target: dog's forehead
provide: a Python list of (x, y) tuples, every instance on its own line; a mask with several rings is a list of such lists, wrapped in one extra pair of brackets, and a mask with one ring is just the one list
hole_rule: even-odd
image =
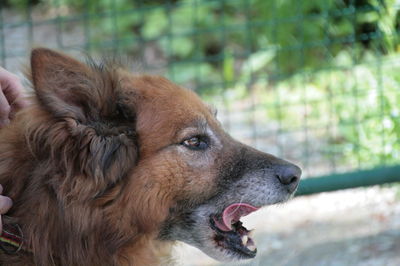
[(132, 92), (125, 94), (131, 95), (137, 115), (137, 124), (138, 130), (148, 134), (152, 133), (172, 137), (185, 128), (191, 127), (204, 128), (206, 124), (215, 124), (215, 118), (211, 108), (202, 101), (194, 92), (177, 85), (165, 78), (158, 76), (143, 75), (139, 76), (129, 75), (122, 79), (121, 83), (125, 92)]
[(192, 91), (181, 87), (177, 85), (165, 78), (160, 76), (142, 75), (128, 75), (123, 78), (121, 82), (123, 89), (126, 93), (126, 95), (131, 95), (132, 99), (135, 103), (137, 109), (149, 109), (161, 115), (177, 117), (181, 115), (183, 120), (186, 116), (190, 120), (198, 118), (207, 118), (212, 112), (208, 105), (204, 104), (202, 100)]

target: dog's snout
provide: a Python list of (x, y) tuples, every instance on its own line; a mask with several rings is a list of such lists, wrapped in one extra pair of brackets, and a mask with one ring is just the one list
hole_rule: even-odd
[(282, 185), (286, 186), (290, 193), (291, 192), (295, 192), (293, 191), (297, 188), (300, 178), (301, 174), (301, 170), (298, 166), (294, 165), (290, 164), (292, 165), (285, 165), (279, 166), (277, 170), (276, 171), (276, 177)]

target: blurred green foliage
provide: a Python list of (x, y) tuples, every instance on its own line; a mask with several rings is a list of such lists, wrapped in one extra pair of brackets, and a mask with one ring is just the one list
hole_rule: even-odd
[[(328, 71), (322, 71), (312, 76), (303, 73), (294, 75), (291, 79), (284, 80), (277, 84), (275, 90), (257, 90), (256, 94), (264, 106), (276, 106), (276, 100), (279, 99), (279, 108), (265, 108), (268, 117), (280, 122), (283, 131), (291, 132), (302, 131), (306, 128), (309, 133), (309, 142), (319, 142), (317, 135), (322, 140), (319, 152), (327, 158), (345, 167), (347, 166), (370, 167), (385, 164), (398, 164), (400, 160), (400, 81), (398, 58), (389, 56), (385, 58), (383, 64), (377, 64), (375, 60), (376, 54), (369, 54), (367, 62), (351, 66)], [(349, 56), (344, 52), (335, 59), (337, 64), (345, 65)], [(255, 83), (261, 88), (267, 85)]]
[[(357, 62), (362, 61), (365, 51), (372, 50), (376, 53), (389, 54), (397, 49), (398, 42), (397, 31), (400, 27), (398, 7), (395, 0), (320, 0), (312, 1), (284, 0), (276, 1), (254, 0), (203, 0), (171, 0), (167, 1), (153, 0), (6, 0), (2, 4), (22, 8), (28, 6), (43, 5), (49, 8), (65, 8), (90, 16), (92, 33), (90, 37), (91, 42), (118, 41), (118, 48), (135, 54), (141, 52), (140, 46), (151, 42), (160, 48), (169, 61), (188, 62), (174, 65), (177, 82), (187, 82), (195, 80), (198, 72), (207, 77), (208, 83), (229, 82), (242, 73), (237, 73), (237, 66), (243, 64), (243, 59), (261, 51), (273, 51), (274, 63), (265, 65), (257, 71), (268, 74), (270, 79), (283, 79), (306, 69), (318, 69), (331, 66), (331, 61), (343, 50), (353, 49), (353, 59)], [(131, 39), (137, 40), (136, 44)]]

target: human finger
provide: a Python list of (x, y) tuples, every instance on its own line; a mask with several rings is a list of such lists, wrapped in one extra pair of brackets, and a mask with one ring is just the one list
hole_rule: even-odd
[(2, 91), (0, 86), (0, 128), (8, 124), (9, 122), (9, 116), (11, 108), (10, 105)]

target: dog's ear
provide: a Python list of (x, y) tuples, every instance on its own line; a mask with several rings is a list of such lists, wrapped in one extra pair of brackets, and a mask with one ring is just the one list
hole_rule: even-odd
[[(128, 107), (123, 97), (118, 96), (118, 78), (115, 70), (103, 65), (87, 65), (60, 53), (44, 48), (33, 49), (31, 56), (31, 78), (40, 106), (48, 111), (50, 115), (59, 119), (68, 129), (69, 134), (73, 136), (73, 143), (69, 144), (61, 140), (60, 149), (69, 148), (68, 152), (58, 153), (72, 157), (76, 154), (80, 172), (106, 181), (105, 185), (113, 184), (124, 175), (135, 165), (138, 155), (137, 139), (135, 129), (135, 112)], [(64, 141), (71, 141), (69, 138)]]
[[(51, 112), (53, 116), (66, 118), (67, 117), (83, 122), (92, 116), (97, 115), (92, 110), (99, 110), (99, 105), (102, 101), (96, 98), (102, 97), (99, 93), (99, 87), (107, 87), (102, 84), (104, 79), (98, 77), (98, 73), (86, 65), (70, 57), (46, 48), (37, 48), (32, 51), (31, 58), (31, 79), (39, 101), (46, 108)], [(103, 94), (107, 92), (103, 91)]]

